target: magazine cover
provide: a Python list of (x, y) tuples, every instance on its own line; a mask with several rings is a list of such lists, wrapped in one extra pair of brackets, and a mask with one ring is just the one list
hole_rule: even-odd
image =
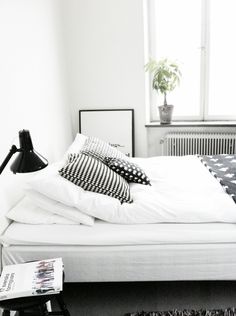
[(0, 300), (12, 299), (13, 298), (30, 296), (39, 295), (47, 295), (56, 294), (62, 291), (63, 281), (63, 265), (62, 258), (51, 259), (43, 260), (20, 264), (13, 265), (9, 265), (4, 267), (0, 278)]

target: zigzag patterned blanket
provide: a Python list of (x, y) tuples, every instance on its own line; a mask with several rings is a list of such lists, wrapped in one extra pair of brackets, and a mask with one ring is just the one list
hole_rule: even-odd
[(236, 155), (231, 155), (221, 154), (223, 155), (203, 156), (197, 156), (199, 157), (201, 161), (211, 173), (220, 183), (223, 187), (226, 192), (232, 197), (235, 203), (236, 203)]

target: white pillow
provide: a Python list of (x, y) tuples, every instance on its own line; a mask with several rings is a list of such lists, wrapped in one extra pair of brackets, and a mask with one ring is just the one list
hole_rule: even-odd
[[(121, 205), (119, 200), (105, 195), (87, 191), (60, 176), (58, 170), (63, 166), (63, 162), (55, 163), (40, 171), (32, 178), (28, 181), (28, 185), (31, 191), (35, 191), (48, 198), (55, 201), (60, 202), (58, 205), (64, 204), (74, 209), (75, 211), (73, 214), (78, 216), (79, 211), (81, 211), (80, 213), (89, 216), (94, 216), (94, 214), (98, 208), (103, 210), (108, 216), (112, 209), (117, 208)], [(70, 217), (70, 219), (75, 220), (74, 218)], [(38, 203), (35, 199), (34, 203)], [(54, 214), (56, 211), (54, 208)], [(65, 213), (62, 215), (65, 216)]]
[(6, 215), (7, 218), (17, 222), (28, 224), (66, 224), (68, 225), (73, 224), (77, 224), (78, 226), (78, 222), (75, 222), (66, 218), (49, 212), (44, 210), (33, 203), (32, 202), (29, 198), (25, 197), (14, 207), (9, 211)]
[[(94, 218), (88, 215), (81, 212), (77, 209), (64, 204), (59, 202), (56, 200), (51, 199), (45, 195), (31, 189), (26, 189), (25, 192), (28, 198), (36, 205), (42, 209), (47, 211), (53, 214), (56, 214), (63, 217), (75, 222), (90, 226), (94, 226)], [(56, 186), (55, 189), (57, 190)]]
[(68, 149), (64, 155), (64, 160), (66, 160), (69, 154), (71, 154), (76, 153), (76, 154), (80, 152), (85, 142), (88, 137), (82, 134), (78, 133), (77, 133), (75, 138), (73, 142)]

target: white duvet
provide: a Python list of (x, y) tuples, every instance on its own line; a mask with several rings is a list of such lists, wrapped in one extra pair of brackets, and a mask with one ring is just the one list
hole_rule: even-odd
[(83, 214), (113, 223), (130, 224), (171, 222), (176, 223), (221, 222), (236, 223), (236, 205), (228, 194), (225, 193), (222, 187), (219, 183), (202, 164), (198, 158), (194, 156), (185, 156), (183, 157), (171, 157), (135, 158), (132, 160), (142, 167), (151, 180), (152, 186), (148, 186), (137, 184), (130, 184), (131, 192), (134, 202), (130, 204), (126, 203), (122, 204), (116, 199), (104, 195), (86, 191), (63, 178), (58, 174), (59, 164), (55, 164), (38, 173), (29, 183), (30, 189), (36, 191), (50, 199), (55, 200), (61, 203), (74, 208)]

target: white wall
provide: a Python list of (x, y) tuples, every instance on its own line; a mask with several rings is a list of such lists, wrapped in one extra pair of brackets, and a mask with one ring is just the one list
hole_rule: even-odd
[(169, 131), (177, 130), (174, 128), (145, 128), (145, 104), (144, 41), (143, 18), (143, 0), (0, 0), (0, 149), (0, 163), (8, 151), (14, 138), (16, 143), (18, 131), (23, 128), (30, 129), (36, 149), (52, 161), (59, 158), (71, 141), (73, 136), (78, 130), (78, 109), (121, 108), (135, 108), (135, 143), (137, 156), (151, 156), (160, 154), (160, 139)]
[(64, 47), (62, 35), (61, 0), (0, 0), (0, 119), (0, 163), (7, 153), (12, 143), (18, 143), (18, 131), (24, 128), (30, 130), (35, 149), (52, 161), (60, 157), (72, 139), (72, 133), (66, 85)]
[(136, 155), (141, 156), (146, 156), (147, 152), (147, 144), (145, 124), (145, 117), (144, 70), (144, 47), (143, 24), (143, 0), (65, 0), (63, 10), (65, 18), (64, 25), (66, 28), (66, 41), (68, 68), (68, 81), (70, 89), (70, 103), (72, 107), (72, 116), (73, 128), (74, 134), (78, 129), (78, 113), (79, 109), (119, 108), (135, 108), (135, 121)]

